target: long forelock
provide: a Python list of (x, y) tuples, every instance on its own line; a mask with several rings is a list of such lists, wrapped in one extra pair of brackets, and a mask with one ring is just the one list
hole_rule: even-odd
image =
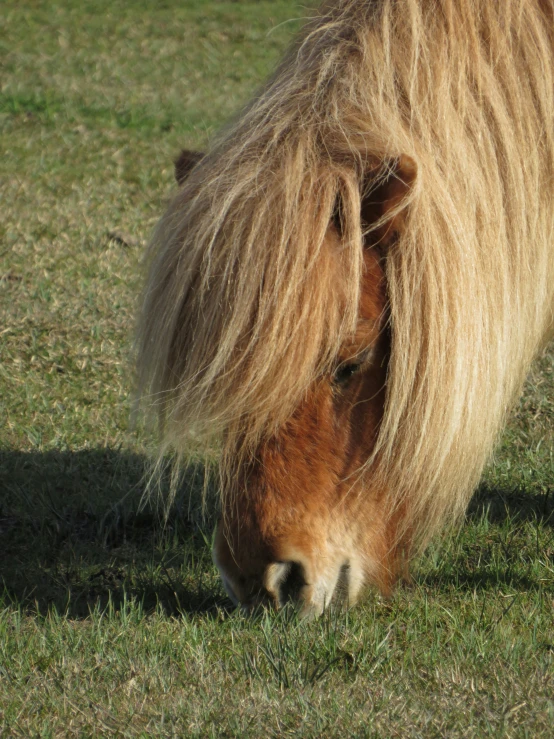
[(208, 437), (234, 430), (249, 446), (283, 424), (314, 379), (329, 368), (343, 341), (355, 326), (360, 268), (360, 228), (346, 230), (340, 250), (330, 249), (325, 238), (339, 191), (346, 210), (359, 211), (357, 183), (351, 183), (352, 175), (338, 167), (322, 167), (307, 148), (294, 141), (288, 153), (283, 148), (273, 162), (261, 150), (259, 159), (248, 166), (239, 159), (240, 181), (234, 188), (230, 182), (231, 165), (218, 159), (200, 166), (173, 204), (153, 241), (165, 245), (163, 252), (154, 254), (143, 320), (152, 354), (143, 358), (149, 365), (142, 374), (151, 397), (161, 401), (158, 407), (167, 437), (179, 448), (191, 432)]
[[(418, 167), (404, 232), (388, 254), (386, 270), (392, 337), (386, 408), (370, 470), (388, 493), (390, 509), (409, 503), (417, 541), (423, 542), (464, 510), (530, 362), (552, 321), (554, 300), (553, 218), (554, 136), (553, 4), (551, 0), (402, 0), (334, 0), (308, 26), (262, 92), (221, 137), (174, 200), (154, 236), (138, 338), (140, 391), (158, 408), (166, 446), (185, 449), (193, 431), (200, 439), (222, 434), (227, 442), (242, 439), (252, 446), (288, 418), (314, 379), (330, 369), (344, 340), (355, 328), (362, 271), (361, 190), (372, 187), (366, 172), (382, 178), (386, 162), (407, 154)], [(324, 236), (339, 200), (342, 240), (340, 249), (329, 250)]]

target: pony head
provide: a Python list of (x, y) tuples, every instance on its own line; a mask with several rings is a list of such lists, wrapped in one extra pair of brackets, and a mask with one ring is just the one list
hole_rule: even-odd
[(335, 598), (354, 602), (364, 582), (376, 584), (385, 594), (406, 571), (407, 561), (437, 532), (460, 519), (532, 359), (553, 324), (554, 284), (552, 184), (554, 180), (554, 128), (553, 9), (551, 0), (375, 0), (333, 0), (309, 23), (265, 87), (204, 156), (186, 151), (175, 163), (180, 189), (154, 233), (138, 331), (138, 388), (161, 425), (160, 457), (173, 450), (180, 460), (191, 446), (216, 443), (220, 453), (221, 520), (217, 530), (214, 556), (231, 599), (245, 606), (294, 601), (304, 613), (318, 613)]
[[(290, 601), (300, 605), (303, 614), (319, 613), (329, 602), (355, 602), (363, 583), (372, 583), (387, 595), (404, 569), (409, 541), (406, 534), (398, 540), (400, 510), (391, 517), (385, 503), (386, 496), (379, 479), (364, 467), (372, 456), (384, 410), (386, 380), (390, 346), (384, 256), (402, 228), (402, 216), (386, 220), (387, 213), (402, 201), (416, 173), (412, 162), (403, 159), (364, 200), (361, 212), (362, 223), (370, 232), (364, 244), (360, 296), (354, 332), (346, 334), (333, 361), (311, 381), (288, 420), (279, 429), (263, 437), (246, 460), (239, 450), (231, 455), (226, 472), (224, 512), (216, 534), (214, 557), (229, 597), (248, 609), (267, 602), (279, 607)], [(336, 291), (337, 297), (348, 288), (341, 284), (341, 219), (334, 215), (323, 238), (320, 258), (332, 280), (327, 289)], [(373, 228), (383, 218), (386, 225)]]
[[(384, 492), (379, 483), (371, 484), (371, 472), (360, 473), (373, 453), (383, 413), (390, 343), (387, 296), (384, 268), (387, 251), (396, 243), (406, 223), (403, 205), (416, 179), (415, 163), (405, 156), (379, 167), (376, 162), (362, 186), (359, 218), (363, 236), (359, 302), (353, 331), (346, 332), (330, 365), (313, 377), (287, 421), (277, 429), (261, 435), (254, 447), (246, 450), (243, 435), (234, 433), (232, 449), (227, 439), (223, 486), (224, 510), (216, 532), (214, 557), (227, 592), (233, 602), (249, 609), (266, 602), (280, 607), (288, 601), (301, 604), (303, 613), (317, 613), (332, 601), (355, 602), (362, 585), (370, 581), (387, 594), (400, 574), (405, 574), (404, 564), (408, 539), (397, 537), (400, 514), (389, 516), (383, 509)], [(344, 249), (340, 202), (336, 202), (319, 247), (317, 272), (313, 275), (333, 296), (339, 314), (346, 311), (348, 284), (344, 279), (341, 258)], [(181, 186), (204, 155), (184, 150), (175, 162), (176, 180)], [(247, 429), (251, 422), (246, 412), (240, 423)]]

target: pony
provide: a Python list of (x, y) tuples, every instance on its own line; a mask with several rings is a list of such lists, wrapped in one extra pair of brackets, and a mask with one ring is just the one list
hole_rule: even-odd
[(554, 1), (544, 0), (328, 0), (307, 23), (267, 83), (216, 139), (206, 155), (182, 153), (176, 172), (181, 186), (153, 234), (137, 334), (138, 387), (148, 409), (160, 423), (160, 460), (171, 451), (178, 465), (191, 447), (218, 445), (221, 515), (215, 536), (214, 557), (230, 599), (244, 608), (292, 602), (303, 615), (320, 614), (332, 602), (354, 603), (366, 583), (388, 595), (398, 581), (409, 577), (409, 562), (437, 535), (459, 522), (535, 355), (553, 334), (554, 314)]

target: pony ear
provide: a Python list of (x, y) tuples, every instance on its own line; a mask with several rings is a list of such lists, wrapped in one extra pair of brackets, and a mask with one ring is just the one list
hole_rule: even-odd
[(414, 160), (406, 155), (402, 155), (387, 164), (384, 174), (375, 177), (375, 172), (369, 179), (362, 199), (361, 214), (362, 226), (367, 235), (367, 245), (378, 246), (384, 249), (394, 242), (404, 227), (407, 216), (407, 207), (402, 207), (413, 187), (417, 176), (417, 166)]
[(188, 176), (190, 172), (204, 156), (204, 153), (187, 150), (182, 150), (175, 162), (175, 177), (178, 184), (182, 185)]

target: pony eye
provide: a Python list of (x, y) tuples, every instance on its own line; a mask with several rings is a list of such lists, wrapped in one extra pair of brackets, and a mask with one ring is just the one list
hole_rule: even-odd
[(340, 366), (336, 371), (333, 377), (333, 382), (338, 385), (345, 385), (359, 370), (361, 366), (359, 363), (352, 363)]

